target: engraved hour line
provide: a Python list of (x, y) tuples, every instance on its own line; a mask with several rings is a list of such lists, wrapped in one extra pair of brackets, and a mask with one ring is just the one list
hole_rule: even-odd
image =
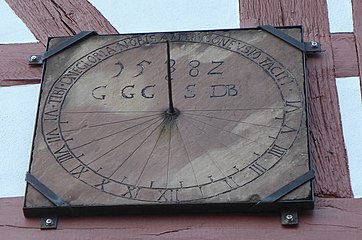
[(163, 124), (165, 120), (164, 120), (158, 124), (151, 132), (145, 139), (144, 137), (144, 139), (131, 153), (111, 174), (108, 178), (110, 178), (124, 165), (137, 150), (141, 148), (141, 147), (149, 138), (156, 130), (157, 129), (162, 125), (162, 122)]
[[(228, 149), (232, 152), (234, 156), (239, 156), (240, 158), (240, 155), (236, 153), (235, 154), (235, 150), (234, 152), (230, 147), (219, 141), (219, 144), (223, 145), (224, 147)], [(184, 120), (187, 121), (191, 123), (193, 125), (198, 129), (204, 133), (210, 137), (212, 137), (208, 134), (207, 133), (207, 132), (202, 131), (203, 130), (199, 128), (191, 122), (186, 119)], [(259, 144), (262, 145), (268, 146), (270, 145), (263, 144)], [(239, 136), (238, 134), (237, 136)]]
[[(187, 128), (185, 129), (188, 131), (189, 131), (196, 141), (196, 143), (200, 148), (204, 150), (209, 157), (209, 158), (216, 167), (224, 177), (227, 177), (221, 168), (214, 159), (209, 153), (209, 150), (204, 147), (205, 146), (201, 146), (197, 140), (197, 138), (195, 136), (193, 131), (191, 131)], [(197, 127), (192, 123), (190, 122), (194, 127), (202, 132), (203, 132), (202, 130)], [(207, 135), (207, 134), (205, 131), (204, 133)], [(186, 121), (188, 120), (186, 119), (185, 119)], [(209, 134), (208, 136), (210, 137)]]
[(124, 111), (124, 110), (122, 111), (63, 111), (60, 113), (75, 114), (112, 114), (116, 113), (121, 114), (127, 113), (125, 114), (134, 113), (140, 113), (151, 112), (158, 113), (162, 113), (165, 111), (157, 110), (142, 110), (138, 111), (132, 110), (128, 110)]
[[(103, 123), (92, 125), (87, 126), (87, 130), (89, 128), (99, 127), (102, 126), (106, 126), (114, 124), (128, 122), (128, 121), (132, 121), (144, 118), (146, 118), (159, 115), (159, 113), (157, 113), (155, 114), (149, 115), (133, 118), (122, 120), (111, 122)], [(63, 133), (68, 132), (77, 131), (83, 129), (81, 126), (80, 128), (74, 129), (62, 130)]]
[[(164, 123), (163, 126), (155, 143), (149, 155), (148, 156), (146, 161), (138, 178), (137, 177), (137, 181), (135, 185), (135, 186), (139, 186), (138, 185), (142, 176), (143, 175), (147, 165), (148, 165), (149, 160), (150, 160), (152, 155), (153, 155), (154, 150), (155, 150), (158, 143), (161, 137), (166, 125)], [(153, 184), (153, 181), (150, 182)], [(151, 187), (152, 189), (152, 184)]]
[[(268, 169), (266, 169), (257, 163), (253, 163), (252, 165), (248, 167), (248, 166), (243, 168), (237, 171), (241, 171), (247, 168), (249, 168), (258, 174), (259, 176), (261, 175)], [(281, 151), (285, 149), (283, 149), (280, 147), (275, 145), (268, 151), (267, 152), (274, 155), (279, 154), (281, 154)], [(188, 121), (189, 122), (201, 131), (202, 131), (201, 129), (195, 126), (192, 122)], [(254, 154), (260, 157), (260, 155), (254, 152)], [(222, 143), (220, 143), (228, 148), (230, 148)], [(281, 156), (285, 153), (283, 152)], [(206, 132), (204, 133), (208, 135)], [(202, 121), (199, 122), (203, 123)], [(186, 121), (188, 120), (186, 119), (185, 119)], [(260, 174), (261, 171), (262, 173)], [(265, 146), (267, 146), (266, 144)], [(262, 172), (263, 170), (264, 172)]]
[[(98, 157), (87, 164), (88, 166), (93, 163), (100, 159), (109, 153), (113, 151), (128, 141), (142, 132), (150, 127), (156, 123), (157, 123), (157, 121), (149, 125), (142, 129), (138, 132), (121, 143), (112, 148), (103, 154)], [(161, 118), (160, 120), (162, 120)]]
[(162, 119), (162, 117), (160, 116), (153, 118), (137, 124), (132, 126), (115, 132), (105, 136), (101, 137), (97, 139), (94, 139), (88, 142), (72, 148), (71, 150), (74, 150), (85, 146), (96, 142), (116, 135), (123, 132), (136, 127), (152, 121), (156, 119)]
[(281, 107), (277, 108), (245, 108), (227, 109), (185, 109), (181, 111), (186, 112), (191, 112), (200, 111), (200, 112), (207, 111), (205, 112), (211, 111), (209, 112), (216, 111), (214, 112), (221, 111), (223, 112), (228, 111), (246, 111), (263, 110), (283, 110), (283, 108)]
[[(233, 152), (234, 157), (235, 156), (239, 155), (240, 156), (239, 154), (235, 154), (234, 151), (230, 149), (230, 147), (226, 146), (226, 145), (222, 143), (220, 144), (224, 145), (228, 150), (229, 148), (231, 152)], [(190, 123), (200, 130), (201, 132), (202, 130), (201, 129), (197, 127), (192, 123), (190, 121)], [(211, 137), (211, 136), (206, 133), (208, 132), (204, 132), (205, 134)], [(248, 167), (246, 167), (240, 170), (237, 171), (240, 171), (244, 169)], [(226, 177), (227, 177), (224, 173), (222, 174)], [(268, 146), (267, 144), (266, 146)], [(260, 156), (259, 154), (258, 156)]]
[(171, 147), (172, 131), (172, 122), (170, 122), (168, 123), (169, 127), (169, 135), (168, 152), (167, 167), (166, 184), (166, 188), (168, 188), (169, 182), (168, 184), (169, 178), (170, 162), (171, 151)]
[(178, 124), (178, 118), (176, 121), (176, 125), (178, 132), (180, 135), (184, 149), (186, 153), (188, 161), (190, 164), (190, 166), (192, 170), (196, 183), (196, 184), (200, 189), (202, 196), (203, 194), (201, 190), (201, 187), (197, 179), (197, 177), (191, 160), (190, 157), (189, 153), (185, 144), (185, 141), (182, 134), (182, 130), (181, 132)]
[(196, 114), (186, 113), (184, 111), (184, 114), (189, 115), (197, 116), (201, 116), (203, 117), (215, 119), (219, 120), (223, 120), (231, 122), (235, 122), (248, 125), (256, 126), (261, 127), (272, 128), (279, 129), (279, 127), (276, 127), (260, 124), (251, 123), (240, 121), (229, 119), (222, 118), (211, 116), (204, 115), (200, 114)]
[(209, 126), (220, 130), (225, 132), (230, 133), (241, 138), (248, 140), (250, 142), (251, 142), (264, 146), (269, 146), (269, 144), (261, 143), (255, 140), (250, 139), (238, 134), (231, 131), (226, 130), (222, 128), (216, 126), (200, 120), (189, 116), (189, 117), (187, 118), (192, 119), (199, 122)]

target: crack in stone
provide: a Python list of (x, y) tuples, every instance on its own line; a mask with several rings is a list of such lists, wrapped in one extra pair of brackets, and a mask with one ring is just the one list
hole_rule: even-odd
[(150, 234), (146, 234), (144, 235), (149, 235), (160, 236), (172, 233), (180, 232), (181, 231), (190, 230), (191, 228), (192, 227), (187, 227), (185, 228), (177, 229), (165, 231), (158, 233)]
[(41, 228), (39, 227), (33, 227), (21, 226), (13, 225), (3, 224), (1, 225), (0, 226), (1, 227), (7, 227), (12, 228), (27, 229), (35, 229), (37, 230)]

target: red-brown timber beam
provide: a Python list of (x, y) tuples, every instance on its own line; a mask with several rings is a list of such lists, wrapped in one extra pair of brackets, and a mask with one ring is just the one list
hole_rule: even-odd
[(60, 217), (57, 230), (40, 230), (40, 218), (28, 219), (24, 218), (22, 211), (23, 198), (2, 198), (0, 202), (0, 234), (4, 239), (19, 240), (29, 240), (50, 239), (54, 240), (75, 239), (174, 239), (206, 239), (211, 240), (215, 239), (272, 240), (316, 239), (320, 240), (343, 239), (361, 239), (362, 233), (362, 199), (316, 199), (316, 206), (314, 210), (305, 212), (299, 214), (299, 224), (297, 228), (286, 228), (281, 226), (279, 213), (247, 214), (212, 214), (176, 215), (171, 213), (164, 215), (115, 216), (111, 217), (82, 217), (72, 218)]
[(278, 1), (270, 0), (240, 0), (240, 16), (241, 26), (247, 26), (268, 25), (279, 26), (302, 25), (304, 28), (304, 37), (305, 41), (316, 41), (321, 42), (322, 47), (325, 51), (313, 57), (308, 58), (307, 63), (307, 72), (309, 113), (309, 117), (311, 125), (311, 146), (313, 163), (316, 174), (316, 195), (326, 197), (352, 197), (347, 157), (344, 143), (335, 78), (334, 66), (332, 48), (332, 42), (330, 34), (326, 0), (317, 1), (313, 0), (282, 0)]
[(65, 36), (74, 35), (82, 31), (95, 31), (100, 34), (112, 34), (118, 32), (101, 13), (91, 4), (86, 0), (79, 0), (75, 1), (69, 0), (5, 0), (18, 16), (21, 19), (40, 42), (46, 45), (48, 37), (57, 36)]

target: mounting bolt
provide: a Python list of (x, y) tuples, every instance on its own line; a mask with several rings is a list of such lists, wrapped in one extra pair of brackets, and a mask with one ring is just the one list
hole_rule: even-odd
[(311, 43), (311, 47), (316, 48), (317, 48), (319, 44), (317, 43), (319, 42), (312, 41)]
[(282, 225), (287, 226), (294, 226), (298, 225), (299, 220), (298, 219), (298, 215), (296, 211), (283, 211), (281, 214), (281, 221)]
[(43, 58), (42, 55), (31, 55), (28, 60), (29, 65), (42, 65), (43, 61), (42, 62)]
[(30, 61), (36, 61), (37, 60), (37, 56), (35, 55), (33, 55), (30, 57)]
[(286, 219), (289, 221), (293, 221), (293, 215), (289, 214), (287, 216), (286, 214)]
[(41, 229), (43, 230), (52, 229), (56, 229), (58, 224), (58, 217), (54, 216), (56, 217), (43, 217), (41, 220)]
[(45, 223), (48, 227), (49, 226), (53, 225), (53, 220), (49, 218), (45, 220)]

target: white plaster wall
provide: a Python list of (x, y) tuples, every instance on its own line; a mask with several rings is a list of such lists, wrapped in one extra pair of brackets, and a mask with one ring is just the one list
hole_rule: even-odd
[(1, 18), (0, 23), (0, 44), (7, 43), (14, 43), (33, 42), (37, 41), (34, 36), (20, 19), (16, 15), (13, 11), (4, 0), (0, 0), (0, 14)]
[(239, 28), (239, 9), (238, 0), (148, 0), (89, 0), (112, 24), (120, 33), (150, 32), (169, 31), (196, 30)]
[(331, 33), (338, 32), (353, 32), (353, 24), (352, 5), (351, 0), (327, 0), (328, 6), (328, 10), (330, 27), (330, 31)]
[(362, 198), (362, 164), (360, 151), (362, 146), (362, 106), (360, 86), (360, 81), (359, 77), (352, 77), (348, 78), (338, 78), (336, 79), (341, 115), (344, 138), (348, 157), (352, 188), (356, 198)]
[(0, 197), (23, 196), (25, 191), (25, 174), (28, 168), (35, 118), (40, 83), (39, 84), (30, 85), (2, 88), (0, 88)]

